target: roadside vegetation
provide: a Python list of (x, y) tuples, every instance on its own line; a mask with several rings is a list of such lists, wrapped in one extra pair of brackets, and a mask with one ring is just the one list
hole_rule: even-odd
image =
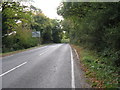
[(94, 2), (95, 3), (89, 2), (63, 2), (58, 8), (58, 14), (64, 17), (64, 19), (62, 22), (63, 30), (67, 32), (66, 36), (70, 39), (70, 43), (78, 46), (77, 48), (82, 62), (85, 70), (86, 72), (87, 77), (89, 77), (93, 87), (109, 88), (113, 88), (120, 87), (120, 74), (119, 76), (120, 70), (120, 2)]
[(96, 54), (93, 50), (89, 50), (86, 48), (84, 48), (80, 46), (76, 45), (72, 45), (72, 47), (76, 49), (79, 54), (80, 60), (80, 66), (83, 71), (84, 71), (86, 76), (84, 77), (88, 78), (87, 82), (91, 84), (90, 85), (93, 87), (100, 88), (114, 88), (119, 87), (119, 82), (120, 82), (119, 80), (120, 76), (118, 72), (120, 69), (119, 67), (116, 67), (112, 65), (109, 62), (108, 64), (109, 60), (109, 59), (103, 57)]
[[(81, 66), (86, 73), (86, 77), (88, 77), (90, 82), (92, 83), (92, 87), (101, 88), (113, 88), (120, 87), (120, 74), (119, 76), (120, 70), (120, 2), (93, 2), (95, 3), (89, 2), (65, 2), (61, 3), (57, 10), (57, 13), (62, 16), (63, 16), (64, 20), (60, 21), (55, 19), (51, 19), (47, 17), (42, 13), (41, 9), (39, 9), (32, 5), (28, 6), (27, 6), (23, 4), (24, 0), (21, 0), (21, 2), (4, 2), (0, 3), (0, 14), (2, 14), (2, 53), (6, 53), (14, 51), (27, 49), (33, 47), (43, 44), (54, 43), (66, 43), (70, 42), (77, 51), (79, 53), (80, 57)], [(40, 38), (36, 37), (32, 37), (32, 32), (34, 32), (35, 31), (40, 31), (41, 36)], [(28, 2), (31, 0), (27, 0)]]
[[(63, 33), (60, 26), (60, 21), (55, 19), (51, 19), (47, 17), (42, 13), (41, 9), (36, 8), (35, 6), (31, 5), (30, 6), (24, 5), (24, 0), (21, 0), (21, 2), (16, 2), (12, 1), (14, 2), (4, 2), (0, 3), (0, 7), (1, 9), (0, 13), (2, 13), (2, 47), (2, 53), (4, 53), (18, 50), (30, 48), (41, 44), (52, 43), (60, 43), (62, 38), (62, 33)], [(32, 37), (32, 32), (34, 32), (35, 31), (40, 31), (41, 35), (40, 36), (42, 37)], [(28, 1), (29, 3), (29, 0)]]
[(4, 57), (7, 56), (21, 52), (30, 50), (38, 47), (42, 47), (43, 46), (47, 44), (44, 44), (44, 45), (40, 45), (33, 47), (25, 49), (18, 50), (9, 52), (1, 53), (0, 52), (0, 57)]

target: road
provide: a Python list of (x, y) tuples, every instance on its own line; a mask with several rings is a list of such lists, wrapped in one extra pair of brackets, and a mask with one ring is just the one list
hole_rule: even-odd
[[(2, 88), (79, 88), (81, 87), (80, 83), (79, 76), (80, 75), (75, 75), (77, 71), (76, 69), (75, 71), (76, 66), (74, 63), (73, 56), (71, 48), (69, 44), (52, 44), (54, 45), (49, 45), (42, 47), (40, 47), (30, 50), (8, 56), (2, 58), (2, 73), (0, 76), (1, 79), (2, 77)], [(79, 77), (75, 77), (77, 76)]]

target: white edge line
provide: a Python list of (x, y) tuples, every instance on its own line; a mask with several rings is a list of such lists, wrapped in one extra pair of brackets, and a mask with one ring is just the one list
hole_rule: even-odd
[(0, 76), (1, 77), (5, 75), (14, 70), (22, 66), (28, 62), (25, 62), (13, 68), (2, 74)]
[(75, 83), (74, 70), (74, 63), (73, 58), (72, 49), (70, 45), (71, 58), (71, 79), (72, 77), (71, 84), (72, 88), (75, 88)]

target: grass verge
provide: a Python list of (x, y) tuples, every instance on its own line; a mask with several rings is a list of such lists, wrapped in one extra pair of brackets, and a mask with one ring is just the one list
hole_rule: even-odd
[[(76, 49), (80, 57), (80, 59), (81, 65), (80, 65), (83, 71), (85, 71), (86, 75), (87, 79), (88, 77), (88, 82), (93, 86), (91, 87), (100, 88), (116, 88), (120, 87), (119, 81), (120, 83), (120, 77), (119, 72), (118, 74), (120, 68), (113, 66), (107, 65), (109, 64), (104, 63), (104, 60), (107, 60), (103, 58), (98, 56), (95, 52), (85, 49), (79, 46), (73, 45), (71, 46)], [(108, 59), (108, 63), (110, 62)]]

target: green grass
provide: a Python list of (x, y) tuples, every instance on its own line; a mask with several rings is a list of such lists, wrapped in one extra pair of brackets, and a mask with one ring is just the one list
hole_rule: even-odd
[[(95, 52), (85, 49), (81, 48), (82, 47), (78, 47), (76, 48), (80, 51), (77, 52), (81, 52), (78, 54), (80, 54), (80, 58), (82, 63), (86, 69), (86, 77), (90, 78), (89, 79), (89, 82), (92, 83), (92, 87), (96, 87), (109, 88), (115, 88), (120, 87), (120, 83), (119, 85), (120, 79), (120, 75), (118, 74), (119, 70), (119, 68), (118, 67), (109, 65), (110, 60), (109, 60), (106, 58), (99, 57)], [(81, 49), (78, 49), (79, 48)]]

